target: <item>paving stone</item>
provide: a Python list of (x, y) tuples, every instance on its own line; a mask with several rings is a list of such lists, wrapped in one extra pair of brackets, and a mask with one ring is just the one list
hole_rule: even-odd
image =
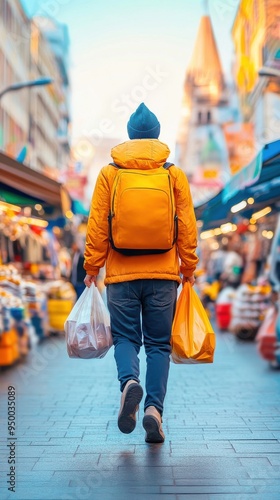
[(117, 454), (121, 455), (123, 453), (135, 453), (135, 445), (126, 445), (122, 448), (121, 444), (113, 443), (106, 443), (102, 442), (96, 443), (92, 442), (94, 443), (90, 444), (85, 443), (79, 444), (76, 453), (79, 454), (95, 453), (110, 454)]
[[(25, 458), (16, 458), (16, 469), (18, 473), (22, 472), (23, 471), (31, 471), (36, 463), (38, 459), (37, 457), (29, 457)], [(1, 460), (0, 465), (0, 471), (6, 473), (8, 469), (8, 463)]]
[(271, 464), (272, 465), (276, 466), (280, 466), (280, 456), (279, 454), (275, 454), (271, 455), (268, 453), (266, 453), (266, 455), (268, 459)]
[(21, 460), (25, 458), (34, 457), (38, 457), (38, 458), (44, 454), (46, 448), (43, 446), (21, 446), (21, 447), (17, 449), (16, 453), (17, 459)]
[(272, 431), (272, 432), (277, 431), (279, 431), (280, 429), (280, 423), (278, 422), (268, 422), (270, 423), (266, 423), (267, 430), (268, 429)]
[[(188, 479), (175, 479), (174, 483), (178, 486), (225, 486), (229, 485), (230, 486), (234, 486), (241, 485), (241, 484), (237, 479), (233, 478), (224, 478), (220, 479), (204, 478), (196, 479), (198, 478), (190, 478)], [(247, 486), (247, 482), (243, 484)], [(248, 485), (250, 486), (253, 484), (249, 483)]]
[(232, 445), (237, 453), (248, 453), (252, 454), (259, 453), (280, 453), (280, 443), (275, 440), (269, 440), (265, 442), (259, 441), (261, 440), (255, 441), (253, 439), (249, 441), (232, 441)]
[(170, 464), (179, 466), (183, 463), (186, 458), (191, 456), (196, 457), (210, 457), (217, 458), (224, 457), (228, 458), (231, 457), (236, 458), (236, 452), (232, 449), (221, 449), (217, 448), (216, 450), (202, 449), (191, 449), (188, 451), (182, 451), (171, 453), (170, 458), (171, 456)]
[(63, 487), (56, 486), (55, 488), (51, 486), (42, 488), (41, 486), (34, 486), (32, 485), (28, 487), (20, 486), (16, 489), (16, 493), (13, 493), (5, 497), (0, 497), (4, 500), (16, 499), (17, 500), (69, 500), (77, 500), (77, 497), (68, 495), (67, 488)]
[(46, 437), (42, 438), (37, 440), (38, 439), (31, 441), (30, 447), (31, 446), (43, 446), (49, 444), (50, 444), (50, 438), (44, 438)]
[(280, 495), (280, 485), (278, 484), (274, 484), (276, 485), (264, 485), (258, 486), (260, 485), (255, 486), (256, 492), (268, 495), (270, 493), (278, 493), (279, 497)]
[[(20, 484), (23, 482), (28, 482), (32, 484), (34, 483), (32, 482), (37, 482), (41, 483), (42, 482), (49, 481), (54, 475), (53, 471), (24, 471), (17, 471), (17, 483)], [(4, 481), (3, 476), (2, 476), (0, 481)]]
[(74, 456), (76, 453), (78, 447), (77, 444), (70, 444), (66, 443), (66, 444), (62, 446), (58, 445), (59, 446), (54, 445), (46, 446), (45, 449), (44, 454), (49, 455), (59, 455), (59, 454), (63, 455)]
[(262, 467), (269, 466), (270, 464), (269, 459), (266, 457), (262, 457), (254, 456), (252, 457), (242, 457), (239, 459), (241, 464), (246, 467)]
[[(173, 485), (174, 482), (173, 478), (164, 476), (161, 469), (155, 471), (153, 468), (149, 470), (143, 470), (136, 476), (128, 469), (124, 467), (121, 470), (117, 468), (107, 470), (98, 465), (90, 471), (82, 471), (75, 475), (73, 474), (69, 484), (72, 487), (79, 486), (77, 487), (86, 486), (106, 485), (115, 487), (120, 486), (141, 486), (145, 485), (148, 492), (150, 484), (152, 486)], [(60, 477), (64, 480), (69, 474), (65, 471), (58, 471), (53, 475)]]
[(78, 431), (77, 429), (73, 429), (71, 430), (67, 430), (65, 434), (65, 437), (66, 439), (70, 437), (75, 438), (82, 438), (84, 436), (85, 432), (86, 431), (82, 431), (84, 430)]
[(64, 447), (70, 446), (74, 446), (78, 447), (79, 444), (81, 444), (81, 440), (80, 438), (72, 437), (59, 438), (57, 437), (52, 437), (48, 439), (49, 445), (50, 446), (66, 446)]
[(280, 475), (280, 467), (278, 466), (273, 466), (273, 465), (257, 467), (256, 465), (246, 468), (249, 477), (253, 479), (273, 479), (271, 478), (279, 479)]
[[(238, 497), (234, 496), (234, 498), (232, 494), (223, 494), (223, 500), (275, 500), (279, 500), (279, 494), (275, 494), (269, 493), (266, 495), (262, 493), (260, 494), (255, 493), (251, 495), (252, 494), (248, 494), (244, 493), (246, 494), (239, 494)], [(221, 496), (222, 495), (210, 494), (208, 498), (210, 500), (220, 500)], [(184, 499), (178, 498), (178, 500), (182, 500)]]
[(243, 478), (250, 477), (245, 468), (241, 466), (234, 465), (226, 467), (222, 467), (222, 463), (220, 467), (211, 466), (212, 458), (209, 462), (209, 466), (205, 470), (203, 466), (195, 465), (190, 465), (183, 467), (181, 466), (173, 467), (173, 476), (175, 480), (179, 479), (206, 478), (219, 478), (223, 477), (227, 479), (230, 478)]
[(274, 485), (279, 487), (279, 492), (280, 490), (280, 476), (279, 478), (275, 478), (259, 479), (239, 479), (238, 482), (239, 484), (244, 485), (263, 486), (268, 485)]
[(38, 460), (34, 465), (33, 470), (53, 470), (51, 471), (60, 470), (91, 470), (92, 467), (97, 464), (99, 458), (99, 454), (91, 455), (87, 454), (82, 456), (75, 456), (75, 458), (67, 458), (67, 459), (60, 457), (54, 458), (48, 455), (45, 455)]
[[(192, 494), (191, 497), (190, 496), (189, 494), (185, 495), (176, 495), (176, 500), (190, 500), (190, 499), (191, 498), (191, 500), (205, 500), (209, 500), (209, 495), (199, 494), (198, 495)], [(220, 495), (216, 497), (219, 498), (220, 498)], [(166, 496), (162, 497), (165, 498), (165, 497)]]
[(183, 494), (193, 495), (194, 494), (209, 494), (213, 493), (221, 495), (222, 494), (234, 494), (255, 493), (256, 489), (252, 486), (242, 486), (240, 485), (236, 486), (228, 485), (222, 486), (218, 485), (210, 486), (211, 485), (205, 486), (200, 485), (198, 486), (190, 486), (184, 485), (186, 486), (161, 486), (161, 493), (166, 494), (166, 493)]

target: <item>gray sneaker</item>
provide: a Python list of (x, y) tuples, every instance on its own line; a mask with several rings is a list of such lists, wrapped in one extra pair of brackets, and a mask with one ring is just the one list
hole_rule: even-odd
[(141, 402), (143, 395), (143, 390), (140, 384), (133, 380), (127, 381), (127, 383), (123, 391), (121, 399), (121, 404), (119, 413), (118, 418), (118, 424), (119, 430), (123, 433), (129, 434), (135, 429), (136, 423), (136, 414), (139, 408), (139, 403)]

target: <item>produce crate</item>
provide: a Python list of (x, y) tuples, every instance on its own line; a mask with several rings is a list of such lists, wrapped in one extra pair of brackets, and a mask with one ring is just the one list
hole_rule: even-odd
[(12, 347), (13, 345), (18, 343), (18, 339), (16, 331), (13, 329), (10, 330), (6, 332), (3, 332), (0, 336), (0, 348), (8, 347)]
[(64, 332), (64, 324), (66, 320), (68, 315), (66, 315), (60, 314), (62, 315), (54, 314), (56, 315), (51, 315), (49, 318), (49, 323), (50, 329), (56, 332)]
[(10, 331), (2, 333), (0, 337), (0, 366), (5, 366), (13, 364), (19, 357), (19, 351), (18, 338), (17, 334), (15, 330), (11, 329)]
[(50, 315), (54, 313), (63, 314), (68, 316), (73, 307), (73, 301), (71, 300), (48, 299), (47, 305), (47, 309), (49, 314)]
[(60, 332), (64, 332), (64, 324), (72, 309), (74, 304), (72, 300), (49, 299), (47, 305), (49, 324), (49, 328), (54, 331)]

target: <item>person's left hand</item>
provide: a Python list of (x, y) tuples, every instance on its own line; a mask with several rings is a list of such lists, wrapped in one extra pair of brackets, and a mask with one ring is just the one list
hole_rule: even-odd
[(190, 282), (191, 286), (193, 286), (195, 282), (195, 276), (193, 275), (189, 277), (183, 276), (182, 282), (183, 286), (185, 282)]
[(86, 276), (84, 280), (84, 283), (86, 287), (90, 288), (92, 283), (94, 283), (95, 286), (97, 286), (97, 276), (95, 275), (90, 275), (86, 274)]

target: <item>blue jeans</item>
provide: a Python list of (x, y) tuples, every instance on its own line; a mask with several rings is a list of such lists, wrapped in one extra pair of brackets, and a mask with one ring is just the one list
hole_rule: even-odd
[(166, 392), (170, 360), (169, 356), (171, 350), (170, 341), (172, 324), (176, 306), (178, 282), (169, 280), (142, 279), (107, 285), (107, 301), (111, 319), (111, 329), (114, 343), (115, 357), (120, 385), (122, 391), (127, 381), (132, 379), (139, 382), (139, 361), (138, 356), (143, 338), (147, 364), (146, 377), (146, 396), (144, 409), (151, 405), (156, 407), (162, 415), (163, 409), (163, 404)]
[(77, 284), (74, 286), (77, 296), (77, 300), (80, 297), (83, 292), (85, 288), (85, 287), (84, 283), (80, 283), (82, 284)]

